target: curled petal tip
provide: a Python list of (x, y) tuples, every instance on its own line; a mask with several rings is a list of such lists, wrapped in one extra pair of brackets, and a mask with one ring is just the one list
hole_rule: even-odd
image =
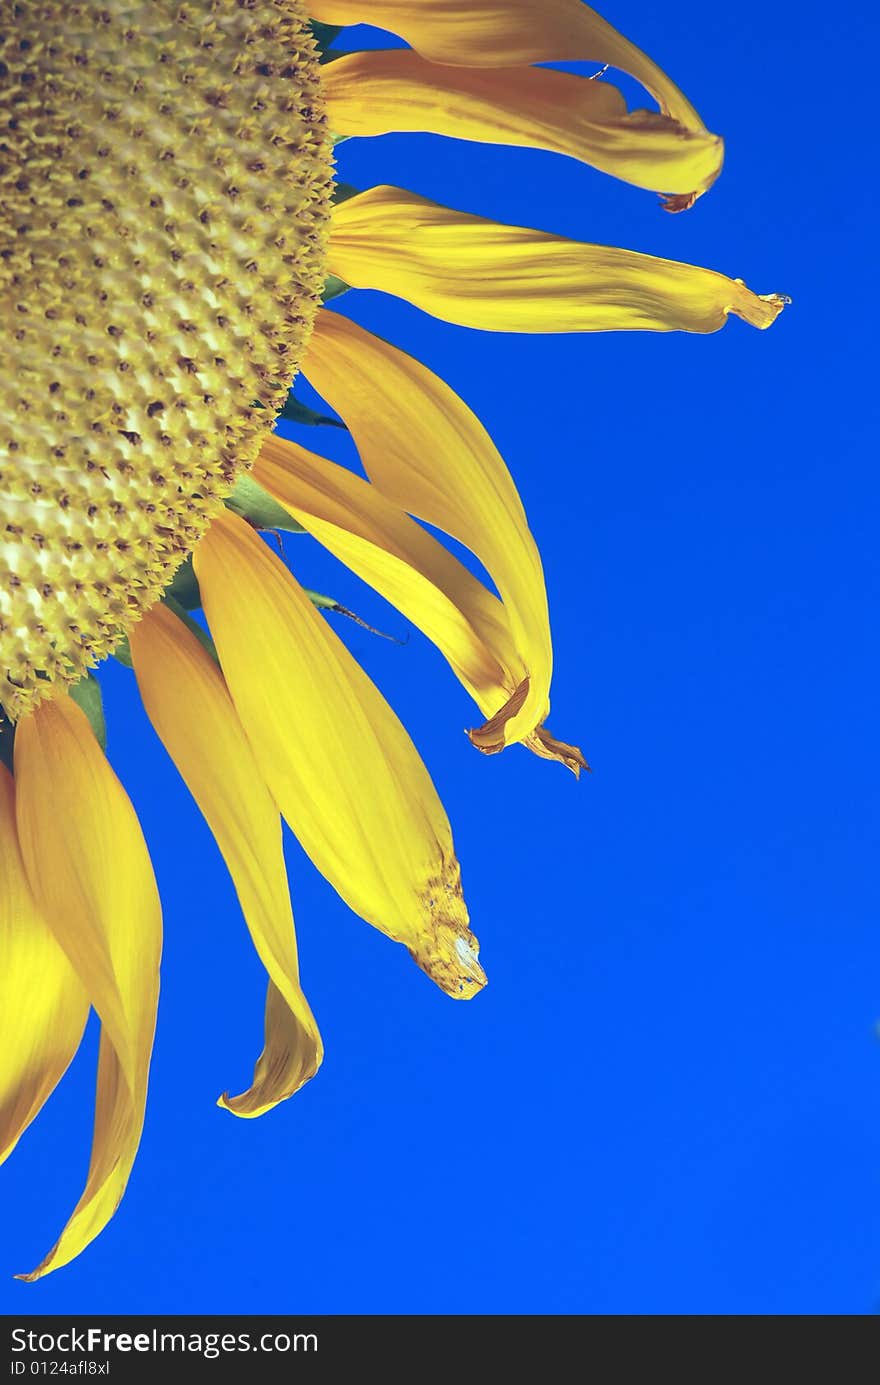
[(472, 745), (482, 753), (486, 755), (494, 755), (505, 749), (505, 743), (503, 739), (488, 739), (485, 732), (485, 727), (467, 729), (466, 733)]
[(768, 295), (762, 295), (766, 302), (776, 305), (777, 313), (782, 311), (783, 308), (792, 304), (792, 298), (786, 294), (779, 294), (775, 293)]
[(443, 879), (432, 882), (424, 898), (424, 912), (421, 937), (417, 946), (408, 950), (416, 963), (446, 994), (455, 999), (470, 999), (487, 984), (487, 977), (478, 959), (479, 943), (468, 927), (468, 917), (462, 894), (458, 864), (455, 860), (451, 865), (444, 865)]
[(661, 207), (666, 211), (674, 214), (689, 210), (693, 207), (701, 194), (697, 192), (693, 192), (686, 194), (671, 194), (661, 197)]
[(582, 770), (591, 773), (592, 769), (579, 747), (562, 741), (554, 737), (546, 727), (540, 726), (526, 742), (527, 747), (542, 758), (556, 760), (563, 764), (573, 772), (578, 779)]
[[(695, 204), (712, 186), (720, 174), (724, 157), (724, 140), (719, 136), (711, 137), (705, 134), (702, 138), (711, 145), (717, 156), (715, 169), (712, 175), (693, 191), (686, 193), (670, 193), (661, 197), (661, 206), (665, 211), (674, 214), (690, 210)], [(691, 140), (695, 138), (694, 133), (683, 126), (679, 126), (683, 140)]]
[(246, 1112), (237, 1108), (236, 1103), (240, 1098), (233, 1097), (229, 1092), (225, 1092), (218, 1098), (216, 1103), (217, 1107), (241, 1118), (255, 1114), (250, 1112)]
[(733, 281), (739, 291), (736, 300), (731, 306), (730, 310), (749, 324), (761, 330), (771, 327), (785, 307), (791, 305), (791, 300), (787, 295), (775, 293), (760, 295), (749, 290), (741, 279)]
[(530, 678), (526, 677), (520, 683), (502, 707), (480, 727), (468, 731), (468, 735), (473, 745), (483, 753), (489, 755), (495, 754), (504, 749), (507, 743), (505, 729), (508, 723), (521, 711), (527, 700), (530, 688)]
[(765, 295), (759, 295), (760, 301), (766, 305), (766, 320), (756, 324), (763, 328), (771, 325), (781, 313), (785, 307), (791, 305), (792, 300), (788, 295), (776, 293)]
[(297, 1093), (317, 1072), (323, 1059), (323, 1044), (313, 1016), (300, 990), (297, 978), (296, 994), (285, 995), (270, 981), (267, 991), (265, 1027), (266, 1040), (264, 1050), (256, 1064), (252, 1084), (247, 1090), (237, 1095), (224, 1092), (218, 1100), (217, 1105), (237, 1117), (249, 1119), (261, 1116)]
[[(531, 734), (522, 739), (526, 747), (541, 758), (558, 761), (568, 767), (578, 779), (582, 769), (591, 772), (591, 767), (579, 747), (556, 739), (544, 725), (536, 727)], [(518, 710), (518, 701), (523, 689), (528, 687), (527, 679), (502, 710), (482, 726), (467, 732), (470, 741), (482, 754), (493, 755), (505, 749), (504, 728), (512, 710)]]
[(453, 999), (468, 1000), (484, 988), (488, 979), (478, 959), (479, 945), (476, 938), (468, 931), (458, 932), (450, 925), (445, 923), (438, 926), (433, 947), (428, 951), (411, 950), (411, 954), (418, 965), (438, 986), (442, 991)]
[(222, 1109), (241, 1119), (253, 1119), (266, 1113), (285, 1100), (297, 1094), (316, 1073), (320, 1064), (320, 1057), (317, 1062), (312, 1062), (294, 1083), (285, 1083), (282, 1088), (274, 1089), (267, 1095), (257, 1086), (236, 1096), (225, 1091), (217, 1100), (217, 1106)]

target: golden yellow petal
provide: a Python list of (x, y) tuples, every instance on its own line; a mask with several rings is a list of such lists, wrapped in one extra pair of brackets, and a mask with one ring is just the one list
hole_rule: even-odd
[(430, 778), (401, 723), (282, 563), (246, 523), (228, 512), (218, 518), (195, 552), (195, 565), (205, 609), (232, 698), (270, 792), (315, 865), (357, 914), (408, 948), (415, 960), (450, 996), (467, 999), (486, 982), (468, 922), (449, 823)]
[(36, 904), (26, 876), (18, 842), (13, 779), (5, 767), (0, 765), (0, 1002), (0, 1164), (5, 1160), (64, 1074), (79, 1045), (89, 1010), (88, 1000), (74, 972)]
[[(298, 1012), (294, 1011), (283, 994), (270, 979), (267, 988), (264, 1023), (265, 1037), (264, 1047), (256, 1063), (251, 1087), (239, 1096), (222, 1095), (217, 1104), (241, 1118), (252, 1118), (261, 1115), (300, 1089), (317, 1070), (323, 1058), (323, 1042), (305, 999)], [(312, 1022), (306, 1023), (304, 1011), (308, 1011)]]
[[(335, 25), (369, 23), (398, 34), (426, 58), (436, 63), (484, 68), (507, 67), (560, 60), (584, 60), (613, 66), (631, 74), (655, 97), (663, 113), (697, 134), (706, 135), (706, 128), (687, 98), (652, 60), (580, 0), (453, 0), (314, 0), (309, 9), (315, 19)], [(669, 202), (670, 210), (684, 210), (709, 183), (705, 183), (690, 194)], [(721, 168), (722, 147), (719, 139), (716, 175)]]
[(396, 187), (379, 186), (341, 203), (335, 210), (328, 265), (330, 272), (354, 287), (376, 289), (402, 297), (438, 318), (472, 328), (502, 331), (547, 333), (622, 330), (713, 332), (724, 326), (730, 313), (761, 329), (771, 325), (786, 302), (778, 295), (757, 296), (742, 283), (714, 271), (615, 247), (584, 244), (526, 228), (503, 225), (444, 207)]
[(487, 715), (504, 702), (526, 673), (517, 654), (503, 604), (441, 544), (365, 479), (289, 440), (274, 436), (266, 442), (252, 474), (261, 486), (331, 552), (418, 626), (441, 650), (458, 677)]
[[(475, 744), (488, 751), (528, 738), (547, 717), (552, 666), (552, 646), (542, 565), (513, 479), (483, 425), (453, 390), (418, 361), (340, 315), (325, 311), (319, 315), (304, 370), (314, 387), (345, 418), (358, 447), (365, 470), (377, 488), (396, 506), (430, 523), (464, 544), (478, 557), (498, 589), (510, 629), (512, 647), (487, 641), (506, 671), (503, 698), (483, 707), (493, 724), (487, 737), (484, 728), (471, 734)], [(523, 695), (510, 703), (519, 688)]]
[(323, 86), (332, 130), (339, 136), (374, 136), (392, 132), (428, 132), (470, 141), (540, 148), (569, 155), (634, 185), (662, 192), (686, 194), (709, 185), (719, 170), (722, 155), (721, 140), (705, 131), (695, 131), (658, 112), (640, 110), (628, 113), (622, 93), (613, 85), (547, 69), (518, 67), (483, 69), (443, 66), (430, 62), (409, 49), (352, 53), (323, 68)]
[(37, 1269), (22, 1278), (35, 1279), (71, 1261), (105, 1227), (120, 1201), (134, 1161), (142, 1129), (157, 1005), (161, 940), (161, 909), (149, 857), (134, 810), (99, 746), (84, 714), (69, 697), (44, 703), (19, 724), (15, 744), (16, 812), (22, 855), (36, 901), (102, 1022), (92, 1154), (85, 1189), (57, 1243)]
[(264, 782), (218, 666), (198, 640), (168, 607), (160, 604), (152, 609), (130, 635), (131, 652), (139, 689), (150, 720), (203, 814), (228, 867), (254, 945), (282, 1002), (267, 1004), (266, 1048), (274, 1053), (272, 1063), (259, 1060), (252, 1089), (238, 1097), (222, 1096), (220, 1104), (239, 1115), (256, 1116), (294, 1093), (317, 1072), (323, 1055), (322, 1039), (300, 984), (295, 933), (282, 846), (281, 824), (277, 808)]

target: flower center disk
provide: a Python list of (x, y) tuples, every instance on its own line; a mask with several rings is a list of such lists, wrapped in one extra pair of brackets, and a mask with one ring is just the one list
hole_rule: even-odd
[(320, 96), (317, 52), (299, 0), (173, 0), (34, 3), (9, 4), (0, 45), (0, 319), (3, 325), (3, 363), (0, 381), (0, 703), (13, 720), (106, 655), (161, 593), (273, 426), (306, 345), (323, 286), (332, 161)]

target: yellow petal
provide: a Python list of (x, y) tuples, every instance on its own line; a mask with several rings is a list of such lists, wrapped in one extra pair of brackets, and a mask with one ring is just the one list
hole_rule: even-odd
[(718, 136), (688, 128), (670, 117), (642, 109), (628, 114), (625, 100), (616, 86), (546, 69), (521, 67), (484, 69), (442, 66), (430, 62), (408, 49), (352, 53), (324, 67), (322, 81), (332, 130), (340, 136), (374, 136), (392, 132), (428, 132), (466, 140), (546, 149), (569, 155), (637, 186), (682, 195), (711, 184), (719, 169), (723, 150)]
[(84, 714), (69, 697), (44, 703), (18, 725), (15, 744), (16, 809), (22, 856), (36, 901), (102, 1021), (93, 1148), (85, 1190), (55, 1247), (28, 1279), (34, 1279), (69, 1262), (105, 1227), (120, 1201), (134, 1161), (142, 1129), (158, 996), (158, 971), (161, 947), (161, 910), (148, 853), (133, 808), (99, 746)]
[(480, 748), (490, 752), (519, 740), (528, 740), (547, 717), (552, 666), (552, 647), (542, 563), (511, 475), (484, 427), (454, 391), (419, 362), (336, 313), (320, 313), (303, 370), (319, 393), (346, 419), (370, 479), (390, 502), (459, 540), (478, 557), (499, 591), (509, 625), (515, 657), (502, 645), (495, 656), (508, 670), (505, 701), (486, 708), (491, 720), (471, 737)]
[(54, 1089), (77, 1051), (88, 1014), (88, 1001), (66, 957), (48, 927), (34, 899), (21, 858), (15, 818), (14, 781), (5, 766), (0, 766), (0, 979), (0, 1164), (4, 1161)]
[(320, 1034), (300, 985), (295, 933), (283, 853), (280, 816), (257, 765), (218, 666), (197, 639), (167, 607), (159, 603), (136, 626), (130, 636), (131, 652), (139, 689), (150, 720), (205, 817), (230, 872), (253, 942), (273, 984), (267, 1004), (266, 1051), (258, 1062), (252, 1089), (237, 1097), (222, 1096), (220, 1104), (239, 1115), (255, 1117), (295, 1092), (316, 1073), (324, 1054)]
[(368, 482), (344, 468), (276, 435), (266, 441), (252, 473), (262, 488), (289, 511), (324, 546), (414, 622), (442, 651), (457, 675), (487, 716), (505, 702), (525, 675), (525, 669), (516, 652), (503, 604), (432, 536)]
[(397, 295), (441, 319), (468, 327), (502, 331), (547, 333), (625, 330), (712, 332), (724, 326), (730, 312), (761, 329), (771, 325), (786, 302), (779, 295), (757, 296), (742, 283), (710, 270), (614, 247), (583, 244), (526, 228), (507, 226), (446, 208), (401, 189), (380, 185), (335, 207), (328, 270), (353, 287), (375, 289)]
[(247, 524), (229, 512), (220, 516), (195, 550), (195, 565), (205, 609), (232, 698), (272, 795), (309, 856), (352, 909), (387, 935), (404, 944), (421, 967), (450, 995), (466, 999), (485, 983), (467, 918), (449, 823), (426, 770), (399, 720), (275, 555)]
[[(251, 1087), (239, 1096), (223, 1095), (217, 1103), (239, 1117), (252, 1118), (262, 1114), (300, 1089), (317, 1070), (323, 1058), (323, 1042), (305, 999), (298, 1013), (293, 1010), (284, 995), (270, 979), (267, 988), (264, 1025), (265, 1035), (264, 1048), (256, 1063)], [(311, 1024), (306, 1023), (303, 1006), (311, 1018)]]
[[(655, 97), (663, 113), (699, 135), (707, 131), (694, 108), (675, 85), (652, 60), (580, 0), (440, 0), (313, 0), (309, 10), (313, 18), (336, 25), (369, 23), (397, 34), (426, 58), (436, 63), (487, 68), (506, 67), (560, 60), (581, 60), (610, 65), (631, 74)], [(679, 211), (693, 202), (693, 195), (672, 203), (670, 209)], [(716, 174), (720, 169), (722, 149), (719, 141)], [(694, 188), (695, 194), (703, 190), (706, 184)]]

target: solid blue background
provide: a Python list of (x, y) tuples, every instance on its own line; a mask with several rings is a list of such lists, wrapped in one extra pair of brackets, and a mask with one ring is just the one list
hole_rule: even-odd
[[(461, 734), (475, 712), (435, 649), (307, 539), (286, 543), (296, 573), (408, 642), (388, 644), (343, 621), (338, 628), (409, 726), (451, 814), (490, 985), (471, 1005), (452, 1005), (385, 939), (352, 916), (290, 842), (289, 857), (305, 982), (328, 1047), (323, 1071), (294, 1101), (259, 1121), (241, 1122), (214, 1107), (219, 1091), (244, 1087), (260, 1048), (264, 983), (217, 852), (141, 713), (130, 673), (115, 665), (105, 675), (111, 757), (142, 816), (166, 905), (164, 984), (146, 1131), (130, 1189), (113, 1224), (77, 1263), (33, 1287), (10, 1280), (46, 1252), (83, 1186), (90, 1137), (96, 1033), (2, 1174), (2, 1309), (6, 1312), (875, 1313), (880, 1300), (880, 936), (877, 913), (876, 490), (868, 360), (876, 345), (875, 264), (865, 236), (876, 117), (867, 6), (850, 13), (843, 32), (824, 6), (780, 2), (709, 8), (695, 0), (618, 0), (606, 13), (676, 79), (729, 149), (723, 179), (688, 215), (667, 217), (652, 197), (560, 157), (411, 136), (341, 146), (340, 176), (362, 187), (385, 180), (498, 219), (707, 264), (795, 299), (773, 330), (760, 334), (735, 321), (712, 338), (639, 334), (517, 338), (468, 333), (374, 294), (350, 295), (340, 307), (443, 373), (488, 424), (513, 469), (545, 559), (557, 655), (552, 728), (583, 745), (596, 771), (581, 782), (517, 749), (485, 760)], [(349, 458), (344, 437), (323, 430), (302, 440)]]

